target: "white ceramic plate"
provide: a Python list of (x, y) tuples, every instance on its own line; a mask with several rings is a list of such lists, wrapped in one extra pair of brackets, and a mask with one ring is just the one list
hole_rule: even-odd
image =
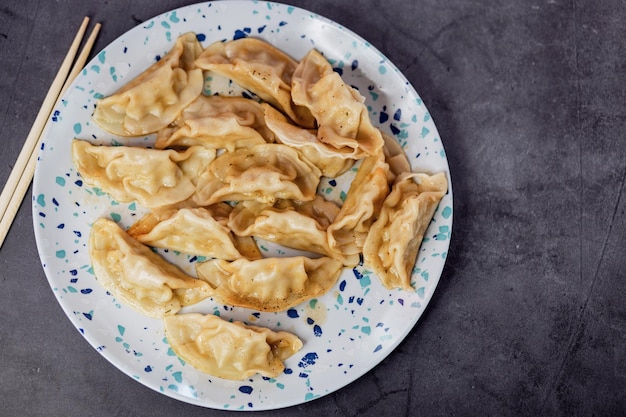
[[(413, 273), (414, 292), (385, 290), (376, 276), (363, 267), (344, 270), (335, 288), (326, 295), (282, 313), (262, 313), (220, 305), (208, 300), (186, 310), (217, 314), (226, 319), (235, 319), (297, 334), (304, 342), (303, 349), (286, 361), (286, 371), (274, 380), (257, 376), (242, 382), (227, 381), (200, 373), (176, 358), (165, 340), (161, 321), (144, 317), (123, 305), (99, 286), (91, 270), (87, 247), (90, 224), (99, 217), (110, 217), (127, 228), (146, 211), (136, 204), (119, 204), (98, 190), (83, 184), (71, 161), (70, 144), (73, 137), (106, 143), (121, 142), (100, 130), (90, 119), (96, 100), (113, 92), (142, 71), (170, 49), (178, 35), (192, 30), (205, 47), (211, 42), (243, 36), (260, 37), (299, 59), (313, 46), (323, 52), (348, 83), (354, 86), (364, 95), (374, 123), (395, 136), (405, 149), (414, 170), (449, 173), (447, 161), (436, 127), (418, 94), (396, 67), (369, 43), (340, 25), (305, 10), (275, 3), (243, 1), (222, 1), (191, 5), (160, 15), (127, 32), (99, 53), (86, 67), (57, 108), (44, 140), (34, 180), (33, 199), (34, 229), (42, 263), (54, 293), (68, 317), (90, 344), (120, 370), (154, 390), (186, 402), (217, 409), (244, 410), (272, 409), (303, 403), (335, 391), (367, 372), (392, 352), (411, 330), (423, 312), (435, 289), (445, 262), (452, 225), (452, 190), (443, 198), (424, 239)], [(163, 255), (191, 273), (197, 257), (161, 251)], [(323, 192), (335, 197), (346, 191), (349, 180), (325, 181)], [(149, 143), (149, 136), (132, 142)]]

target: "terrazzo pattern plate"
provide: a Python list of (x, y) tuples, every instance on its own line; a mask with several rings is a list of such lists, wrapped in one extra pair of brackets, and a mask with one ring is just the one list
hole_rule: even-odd
[[(386, 290), (372, 272), (361, 266), (343, 271), (336, 286), (324, 296), (301, 304), (286, 312), (264, 313), (221, 305), (211, 300), (186, 308), (184, 312), (214, 313), (222, 317), (295, 333), (303, 340), (304, 348), (286, 361), (286, 371), (276, 378), (255, 377), (239, 382), (223, 380), (198, 372), (175, 356), (164, 337), (162, 321), (145, 317), (123, 305), (97, 283), (90, 265), (87, 244), (91, 224), (99, 217), (111, 217), (126, 229), (147, 211), (135, 203), (120, 204), (101, 191), (84, 184), (72, 164), (70, 147), (73, 137), (109, 144), (122, 143), (148, 147), (155, 138), (148, 137), (131, 140), (113, 137), (99, 129), (90, 119), (96, 100), (112, 93), (166, 53), (180, 34), (193, 30), (204, 47), (215, 41), (249, 36), (265, 39), (299, 60), (312, 47), (324, 53), (338, 72), (365, 97), (373, 122), (398, 140), (405, 149), (414, 170), (429, 172), (449, 171), (445, 152), (433, 121), (418, 94), (396, 67), (369, 43), (340, 25), (305, 10), (276, 3), (241, 1), (222, 1), (191, 5), (160, 15), (130, 30), (104, 49), (86, 66), (54, 112), (41, 148), (34, 181), (33, 202), (34, 229), (42, 264), (55, 296), (69, 318), (88, 342), (113, 364), (129, 376), (157, 391), (185, 402), (216, 409), (245, 410), (273, 409), (303, 403), (336, 391), (367, 372), (391, 353), (416, 324), (434, 292), (445, 262), (452, 226), (452, 187), (441, 202), (423, 241), (412, 276), (414, 291)], [(353, 171), (335, 180), (325, 180), (318, 190), (330, 199), (341, 200), (347, 191)], [(197, 257), (160, 250), (162, 255), (192, 274)], [(266, 256), (282, 254), (282, 249), (262, 244)], [(420, 358), (415, 358), (415, 367), (419, 367)]]

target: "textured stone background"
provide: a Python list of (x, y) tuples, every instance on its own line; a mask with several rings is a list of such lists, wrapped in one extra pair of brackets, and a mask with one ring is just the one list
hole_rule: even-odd
[[(626, 199), (623, 195), (626, 175), (626, 3), (622, 0), (484, 0), (349, 0), (295, 0), (290, 2), (339, 22), (369, 40), (403, 71), (427, 104), (442, 137), (452, 171), (455, 213), (451, 247), (441, 282), (423, 318), (396, 351), (372, 371), (340, 391), (299, 407), (254, 415), (299, 416), (388, 416), (626, 415)], [(55, 300), (39, 262), (32, 227), (29, 194), (0, 253), (0, 414), (4, 416), (159, 416), (226, 415), (172, 400), (130, 379), (101, 357), (75, 330)], [(3, 0), (0, 11), (0, 183), (4, 183), (77, 27), (85, 14), (103, 23), (95, 52), (141, 21), (191, 2), (179, 0), (144, 1)]]

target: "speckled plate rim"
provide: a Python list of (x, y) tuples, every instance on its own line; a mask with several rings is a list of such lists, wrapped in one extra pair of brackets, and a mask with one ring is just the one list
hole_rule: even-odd
[[(269, 410), (301, 404), (336, 391), (360, 377), (386, 358), (410, 332), (423, 313), (435, 290), (445, 263), (452, 229), (452, 189), (447, 159), (435, 125), (419, 95), (403, 75), (384, 55), (362, 38), (335, 22), (306, 10), (281, 3), (230, 0), (193, 4), (161, 14), (128, 31), (102, 50), (85, 68), (56, 109), (44, 136), (33, 184), (33, 224), (41, 261), (53, 293), (71, 322), (95, 349), (121, 371), (148, 387), (178, 400), (210, 408), (233, 410)], [(402, 144), (415, 171), (446, 172), (450, 185), (426, 233), (412, 276), (415, 292), (385, 290), (377, 277), (361, 265), (342, 274), (336, 287), (324, 296), (282, 313), (261, 313), (205, 302), (187, 309), (293, 332), (304, 340), (304, 348), (286, 362), (286, 372), (276, 378), (253, 377), (245, 381), (227, 381), (201, 374), (175, 357), (164, 338), (161, 321), (142, 317), (121, 304), (97, 284), (90, 267), (86, 246), (90, 223), (102, 216), (112, 218), (127, 228), (143, 211), (134, 204), (119, 204), (97, 190), (85, 186), (71, 164), (69, 144), (73, 136), (108, 144), (123, 141), (105, 134), (88, 120), (98, 98), (111, 93), (140, 72), (169, 49), (178, 35), (191, 30), (205, 46), (213, 41), (244, 36), (264, 38), (298, 59), (312, 46), (323, 52), (339, 72), (364, 95), (373, 121)], [(346, 190), (346, 180), (325, 181), (327, 198), (336, 199)], [(163, 256), (189, 271), (196, 257), (161, 251)], [(134, 140), (133, 144), (150, 143), (148, 137)], [(219, 23), (210, 19), (218, 15)]]

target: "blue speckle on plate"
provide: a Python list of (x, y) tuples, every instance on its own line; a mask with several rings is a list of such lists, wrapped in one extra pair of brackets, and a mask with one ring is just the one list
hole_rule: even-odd
[(306, 368), (309, 366), (315, 365), (316, 362), (318, 358), (318, 354), (315, 352), (309, 352), (303, 356), (298, 365), (301, 368)]
[(253, 387), (246, 385), (242, 386), (241, 386), (237, 389), (241, 392), (245, 394), (251, 394), (253, 391)]
[(385, 111), (381, 111), (379, 115), (379, 123), (382, 124), (386, 123), (388, 121), (389, 117), (389, 116)]

